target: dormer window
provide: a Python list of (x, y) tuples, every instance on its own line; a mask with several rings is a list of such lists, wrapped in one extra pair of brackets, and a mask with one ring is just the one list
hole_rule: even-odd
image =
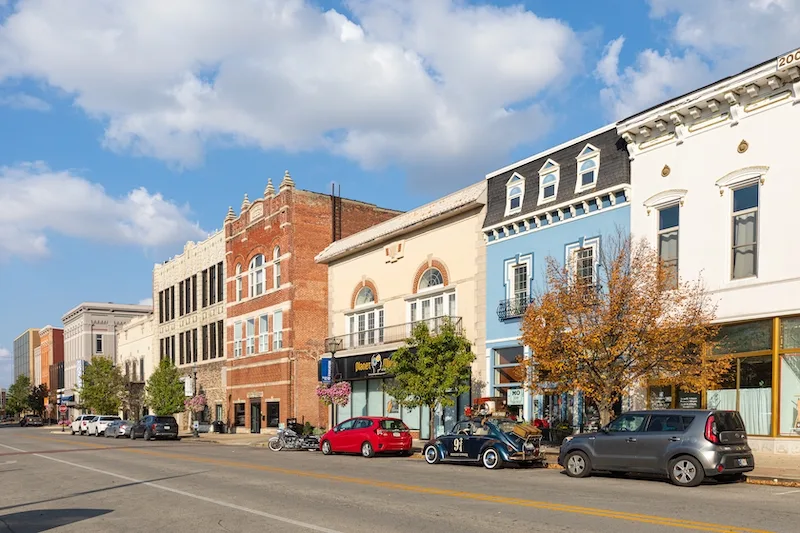
[(560, 175), (560, 169), (559, 165), (549, 158), (539, 171), (540, 179), (539, 195), (538, 204), (546, 203), (556, 199)]
[(524, 197), (525, 183), (525, 179), (516, 172), (508, 181), (506, 185), (507, 189), (507, 197), (505, 214), (506, 216), (520, 212), (522, 208), (522, 204)]
[(578, 174), (576, 182), (576, 193), (594, 188), (596, 186), (600, 162), (600, 150), (588, 143), (577, 157), (577, 162)]

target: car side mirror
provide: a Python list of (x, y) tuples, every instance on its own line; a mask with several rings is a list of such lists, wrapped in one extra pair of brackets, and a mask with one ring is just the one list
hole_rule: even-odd
[(601, 428), (600, 431), (606, 434), (610, 433), (609, 426), (606, 425)]

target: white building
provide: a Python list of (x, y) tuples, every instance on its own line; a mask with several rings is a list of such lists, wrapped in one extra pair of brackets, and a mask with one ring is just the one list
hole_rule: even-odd
[[(225, 239), (223, 231), (218, 231), (200, 243), (186, 242), (183, 253), (155, 266), (153, 274), (154, 328), (154, 366), (158, 365), (161, 358), (169, 358), (185, 376), (187, 396), (194, 394), (194, 373), (197, 372), (197, 392), (205, 394), (209, 411), (200, 414), (201, 423), (223, 419), (223, 406), (226, 400), (224, 375), (225, 363), (226, 274), (225, 269)], [(180, 425), (185, 429), (189, 427), (189, 416), (177, 415)]]
[(115, 363), (125, 377), (133, 394), (134, 401), (129, 405), (123, 406), (123, 418), (134, 419), (146, 414), (142, 412), (144, 404), (144, 385), (155, 369), (154, 344), (154, 314), (150, 313), (136, 318), (118, 328), (116, 339), (117, 344), (115, 358)]
[(41, 346), (37, 346), (34, 350), (34, 373), (32, 377), (32, 384), (34, 387), (38, 386), (42, 384), (41, 361)]
[[(632, 171), (631, 230), (635, 237), (646, 236), (659, 250), (663, 260), (675, 266), (682, 280), (702, 278), (718, 303), (717, 318), (723, 326), (716, 354), (733, 357), (733, 371), (720, 387), (699, 396), (680, 391), (680, 384), (649, 388), (648, 402), (684, 408), (699, 403), (716, 408), (738, 409), (743, 416), (754, 447), (782, 453), (800, 453), (800, 276), (795, 248), (783, 241), (798, 227), (792, 202), (800, 196), (800, 159), (797, 152), (800, 117), (800, 68), (787, 66), (786, 56), (767, 62), (619, 122), (618, 131), (628, 144)], [(792, 54), (794, 65), (800, 63), (800, 50)]]
[(121, 327), (137, 317), (152, 313), (151, 306), (124, 304), (84, 302), (67, 312), (62, 318), (64, 329), (64, 381), (65, 391), (62, 399), (70, 408), (69, 417), (73, 418), (80, 401), (77, 391), (81, 383), (80, 379), (85, 364), (97, 356), (104, 356), (116, 361), (116, 333)]

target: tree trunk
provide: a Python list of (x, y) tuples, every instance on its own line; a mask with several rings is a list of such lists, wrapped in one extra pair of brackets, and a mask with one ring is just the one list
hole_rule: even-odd
[(429, 406), (430, 415), (429, 416), (429, 439), (432, 440), (436, 438), (434, 431), (435, 425), (435, 406)]
[(609, 424), (611, 420), (611, 416), (613, 411), (613, 406), (611, 402), (607, 400), (597, 402), (600, 418), (600, 422), (601, 428)]

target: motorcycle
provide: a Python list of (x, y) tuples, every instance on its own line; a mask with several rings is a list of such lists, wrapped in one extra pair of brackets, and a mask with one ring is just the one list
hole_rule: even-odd
[(273, 451), (280, 451), (284, 449), (291, 450), (319, 450), (319, 437), (314, 435), (308, 435), (302, 436), (292, 429), (286, 428), (280, 428), (277, 435), (269, 439), (268, 444), (269, 449)]

